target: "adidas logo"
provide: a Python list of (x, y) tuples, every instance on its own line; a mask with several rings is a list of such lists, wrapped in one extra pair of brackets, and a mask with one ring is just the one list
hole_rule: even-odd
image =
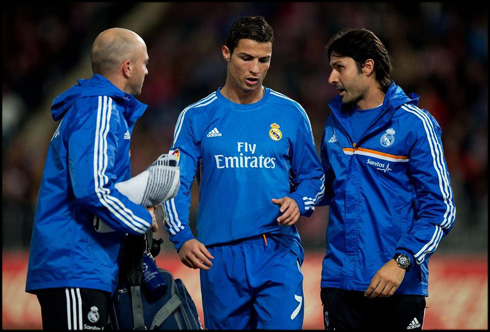
[(124, 135), (124, 139), (125, 139), (129, 140), (130, 138), (130, 134), (128, 129)]
[(414, 318), (411, 322), (407, 327), (407, 329), (415, 329), (421, 327), (421, 325), (417, 319), (418, 318)]
[(223, 135), (218, 131), (218, 129), (216, 127), (210, 131), (207, 135), (207, 137), (218, 137)]
[(333, 143), (337, 142), (337, 140), (335, 132), (334, 132), (332, 136), (328, 141), (328, 143)]

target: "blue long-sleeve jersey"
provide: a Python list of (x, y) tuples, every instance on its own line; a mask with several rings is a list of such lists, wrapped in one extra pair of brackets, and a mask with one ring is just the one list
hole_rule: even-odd
[(197, 239), (206, 245), (221, 244), (265, 233), (278, 234), (301, 241), (295, 226), (287, 227), (278, 225), (279, 207), (272, 203), (272, 198), (292, 197), (298, 204), (301, 215), (309, 216), (314, 211), (315, 205), (323, 195), (323, 171), (316, 151), (310, 123), (307, 114), (300, 104), (280, 93), (267, 88), (262, 99), (254, 104), (236, 104), (224, 97), (219, 90), (184, 109), (177, 120), (172, 148), (180, 154), (181, 185), (177, 196), (164, 204), (169, 218), (166, 228), (178, 251), (184, 242), (194, 237), (189, 226), (189, 215), (191, 187), (196, 175), (200, 183), (200, 195), (197, 219)]

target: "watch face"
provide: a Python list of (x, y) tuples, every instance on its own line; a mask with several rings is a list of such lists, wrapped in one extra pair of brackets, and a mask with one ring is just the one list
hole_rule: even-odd
[(396, 260), (400, 267), (407, 269), (410, 265), (410, 259), (405, 255), (399, 255)]

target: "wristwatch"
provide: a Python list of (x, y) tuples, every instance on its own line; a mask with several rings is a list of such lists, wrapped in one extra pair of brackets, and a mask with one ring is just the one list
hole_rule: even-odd
[(409, 271), (411, 267), (411, 263), (410, 259), (407, 255), (398, 253), (393, 257), (396, 262), (398, 266), (406, 270), (407, 271)]

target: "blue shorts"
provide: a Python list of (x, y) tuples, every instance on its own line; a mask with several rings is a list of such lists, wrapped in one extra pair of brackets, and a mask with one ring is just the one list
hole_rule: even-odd
[(282, 238), (280, 242), (272, 237), (265, 237), (262, 235), (228, 244), (207, 247), (214, 257), (210, 271), (200, 270), (202, 299), (204, 316), (204, 324), (206, 329), (232, 329), (236, 330), (249, 329), (302, 329), (304, 316), (303, 275), (300, 267), (304, 258), (302, 249), (295, 252), (285, 245)]

